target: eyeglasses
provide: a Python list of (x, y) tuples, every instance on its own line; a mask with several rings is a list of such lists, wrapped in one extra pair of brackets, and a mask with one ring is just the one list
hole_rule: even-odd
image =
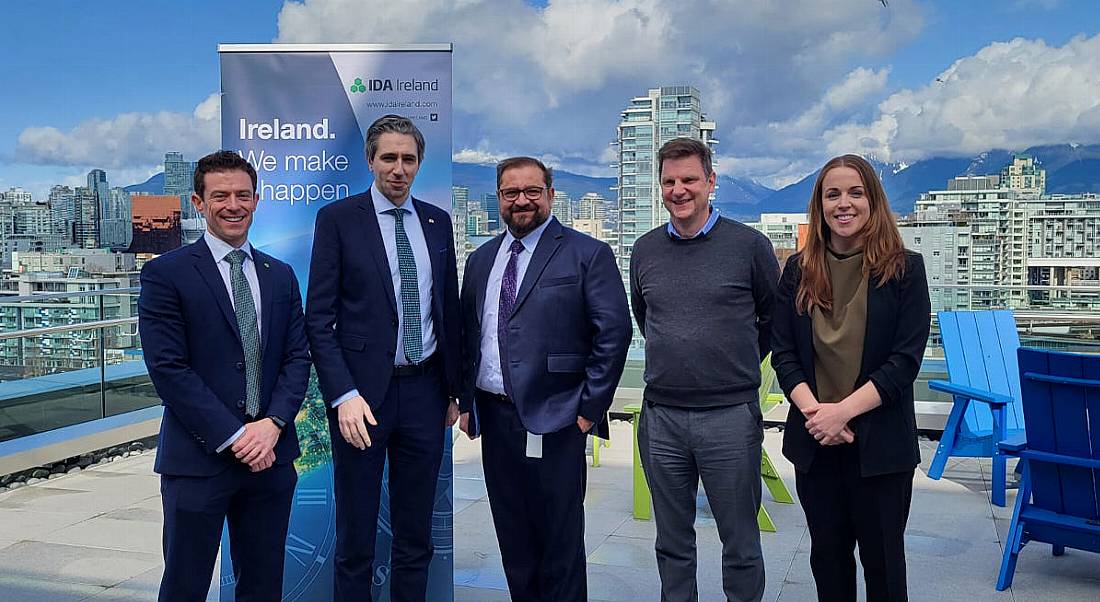
[(530, 187), (526, 188), (513, 188), (501, 189), (498, 191), (503, 200), (512, 201), (518, 200), (521, 192), (526, 199), (533, 201), (539, 200), (547, 189), (543, 187)]

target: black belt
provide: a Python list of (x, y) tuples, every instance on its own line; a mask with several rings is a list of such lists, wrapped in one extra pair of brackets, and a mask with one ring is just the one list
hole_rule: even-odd
[(476, 397), (483, 400), (499, 402), (500, 403), (512, 404), (513, 402), (505, 395), (494, 393), (478, 388), (475, 391)]
[(417, 364), (399, 365), (395, 365), (392, 373), (394, 377), (403, 377), (420, 376), (426, 374), (436, 366), (438, 357), (433, 354), (431, 357)]

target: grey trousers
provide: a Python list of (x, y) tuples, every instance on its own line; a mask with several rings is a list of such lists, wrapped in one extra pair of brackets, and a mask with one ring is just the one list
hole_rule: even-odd
[(695, 523), (698, 482), (702, 480), (722, 544), (722, 569), (723, 589), (728, 602), (755, 602), (761, 600), (766, 585), (757, 518), (761, 497), (761, 472), (762, 416), (756, 402), (711, 409), (688, 409), (645, 403), (640, 418), (638, 441), (642, 465), (652, 496), (657, 531), (655, 549), (662, 586), (662, 602), (696, 602), (698, 598)]

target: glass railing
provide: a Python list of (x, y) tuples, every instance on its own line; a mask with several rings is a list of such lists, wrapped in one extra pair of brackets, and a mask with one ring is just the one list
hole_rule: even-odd
[[(1100, 286), (1086, 285), (1053, 286), (1045, 285), (1015, 286), (963, 285), (945, 285), (930, 283), (930, 295), (933, 299), (930, 337), (914, 392), (919, 414), (922, 410), (946, 417), (952, 401), (949, 395), (928, 389), (927, 381), (948, 378), (936, 312), (943, 309), (960, 310), (1012, 309), (1023, 346), (1083, 353), (1100, 353)], [(644, 382), (644, 351), (637, 336), (630, 352), (612, 412), (620, 411), (624, 405), (640, 400)], [(962, 298), (966, 303), (946, 302), (948, 292), (956, 302)], [(937, 293), (941, 294), (941, 303), (937, 304)], [(930, 424), (942, 423), (942, 420), (932, 420)], [(772, 392), (780, 392), (776, 383)]]
[[(160, 404), (147, 375), (137, 331), (136, 288), (69, 293), (54, 293), (15, 297), (0, 297), (0, 315), (4, 316), (0, 336), (0, 441), (16, 438)], [(1013, 308), (1023, 345), (1028, 346), (1100, 354), (1100, 301), (1089, 307), (1081, 295), (1100, 296), (1100, 287), (1028, 287), (1023, 291), (1000, 287), (940, 287), (966, 290), (976, 298), (995, 301), (1009, 294), (1058, 293), (1042, 300), (1059, 306)], [(948, 396), (928, 390), (927, 380), (947, 378), (936, 318), (932, 314), (932, 333), (916, 388), (917, 401), (950, 404)], [(619, 412), (625, 404), (640, 400), (643, 386), (644, 351), (636, 346), (630, 352), (612, 411)]]
[(0, 297), (0, 315), (3, 321), (0, 330), (0, 442), (160, 404), (150, 382), (144, 365), (137, 328), (137, 288), (115, 289)]

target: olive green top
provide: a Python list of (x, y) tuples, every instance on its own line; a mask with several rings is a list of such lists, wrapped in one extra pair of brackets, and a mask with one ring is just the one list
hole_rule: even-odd
[(833, 293), (833, 308), (830, 313), (815, 307), (811, 313), (814, 353), (814, 365), (817, 388), (817, 398), (820, 403), (840, 402), (854, 391), (861, 366), (867, 315), (867, 297), (868, 279), (863, 270), (863, 253), (861, 248), (846, 254), (840, 254), (829, 249), (826, 254), (826, 263)]

